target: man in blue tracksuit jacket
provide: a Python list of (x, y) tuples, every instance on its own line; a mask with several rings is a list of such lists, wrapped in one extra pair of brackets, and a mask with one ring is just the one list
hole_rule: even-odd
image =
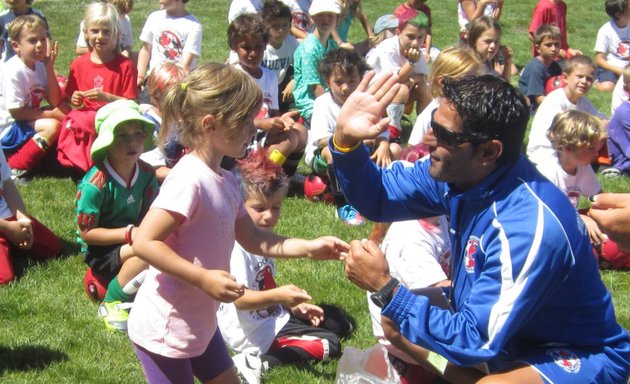
[(384, 257), (376, 245), (367, 241), (354, 241), (346, 265), (348, 278), (361, 287), (373, 292), (373, 301), (383, 307), (382, 314), (387, 334), (392, 341), (424, 365), (430, 350), (446, 358), (451, 364), (436, 370), (452, 382), (567, 383), (626, 383), (630, 374), (630, 337), (616, 321), (611, 296), (602, 282), (585, 227), (565, 195), (542, 176), (520, 152), (528, 118), (527, 108), (522, 95), (506, 82), (495, 76), (485, 75), (457, 80), (444, 80), (444, 96), (432, 119), (434, 140), (429, 159), (408, 166), (398, 163), (383, 171), (369, 161), (369, 153), (360, 141), (378, 134), (386, 125), (382, 112), (396, 89), (395, 77), (381, 79), (368, 90), (365, 81), (345, 104), (339, 116), (337, 130), (330, 143), (337, 177), (349, 202), (370, 220), (389, 222), (445, 214), (449, 216), (452, 257), (451, 311), (430, 305), (428, 297), (414, 295), (390, 277)]

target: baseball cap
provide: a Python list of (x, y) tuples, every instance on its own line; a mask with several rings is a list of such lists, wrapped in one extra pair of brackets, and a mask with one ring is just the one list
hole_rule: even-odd
[(138, 104), (131, 100), (121, 99), (107, 104), (97, 111), (95, 119), (95, 128), (97, 136), (91, 147), (90, 155), (93, 161), (100, 161), (106, 156), (107, 150), (114, 140), (114, 131), (120, 124), (131, 121), (137, 121), (141, 123), (148, 134), (144, 144), (145, 149), (153, 145), (153, 137), (152, 133), (156, 127), (155, 123), (142, 115), (139, 108)]
[(309, 8), (309, 15), (313, 16), (314, 15), (327, 12), (337, 14), (341, 14), (341, 9), (340, 5), (337, 0), (314, 0)]
[(375, 22), (373, 30), (374, 34), (378, 34), (387, 29), (396, 28), (398, 27), (399, 21), (394, 14), (387, 14), (379, 17)]

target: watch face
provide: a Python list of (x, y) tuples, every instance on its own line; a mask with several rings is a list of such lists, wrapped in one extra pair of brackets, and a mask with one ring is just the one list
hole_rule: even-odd
[(370, 296), (370, 297), (373, 303), (380, 308), (383, 308), (385, 305), (383, 298), (378, 295), (378, 294), (375, 293)]

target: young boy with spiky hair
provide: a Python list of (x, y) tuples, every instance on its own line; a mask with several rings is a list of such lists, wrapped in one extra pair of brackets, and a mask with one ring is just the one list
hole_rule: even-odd
[[(315, 305), (307, 302), (313, 300), (306, 290), (292, 284), (278, 286), (274, 278), (276, 270), (273, 258), (256, 255), (246, 251), (238, 242), (234, 245), (230, 261), (230, 272), (236, 280), (245, 284), (245, 293), (232, 303), (221, 304), (217, 316), (221, 332), (228, 345), (239, 354), (232, 358), (243, 383), (258, 384), (263, 373), (269, 369), (286, 364), (302, 364), (341, 356), (340, 338), (348, 335), (354, 328), (339, 308), (329, 305)], [(281, 167), (269, 160), (263, 152), (255, 151), (239, 162), (237, 170), (245, 207), (254, 224), (259, 228), (272, 231), (280, 218), (282, 203), (288, 189), (288, 179)]]

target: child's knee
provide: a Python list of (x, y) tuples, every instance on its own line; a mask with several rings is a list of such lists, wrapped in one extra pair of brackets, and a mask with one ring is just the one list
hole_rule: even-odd
[(392, 102), (395, 103), (406, 103), (409, 98), (409, 88), (406, 84), (401, 84), (399, 90), (394, 98)]
[(34, 127), (35, 131), (45, 138), (50, 141), (55, 141), (58, 137), (61, 124), (57, 119), (49, 118), (40, 119), (35, 122)]

